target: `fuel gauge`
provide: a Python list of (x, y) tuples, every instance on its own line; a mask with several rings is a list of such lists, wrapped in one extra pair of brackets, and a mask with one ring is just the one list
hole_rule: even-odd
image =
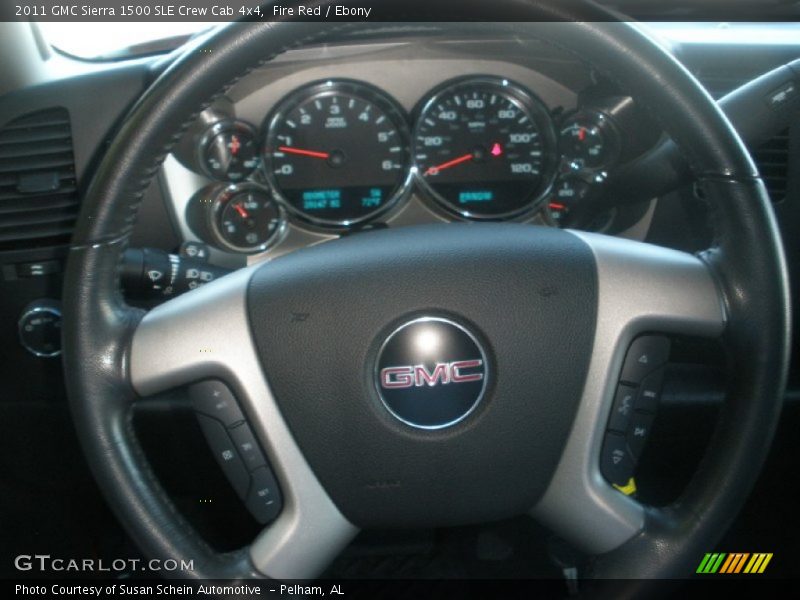
[(243, 180), (255, 170), (259, 163), (259, 152), (256, 131), (249, 125), (241, 121), (221, 121), (212, 126), (204, 135), (198, 147), (198, 160), (204, 172), (214, 180), (237, 182)]

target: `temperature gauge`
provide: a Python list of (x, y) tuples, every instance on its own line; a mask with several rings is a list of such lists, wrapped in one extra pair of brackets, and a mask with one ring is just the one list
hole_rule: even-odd
[(200, 205), (205, 206), (205, 218), (206, 226), (199, 229), (208, 232), (211, 243), (228, 251), (247, 253), (263, 251), (276, 242), (285, 228), (285, 221), (283, 209), (273, 198), (269, 190), (254, 183), (244, 183), (215, 188)]
[(552, 190), (547, 206), (546, 213), (552, 225), (562, 228), (573, 228), (600, 232), (608, 230), (612, 223), (615, 213), (615, 209), (602, 209), (598, 210), (592, 207), (590, 199), (597, 191), (589, 182), (573, 177), (558, 179)]
[(617, 132), (610, 120), (600, 112), (584, 112), (572, 116), (566, 120), (562, 126), (560, 134), (560, 151), (565, 161), (575, 170), (593, 170), (605, 168), (612, 164), (618, 158), (620, 150), (620, 144)]
[(568, 227), (573, 225), (574, 217), (573, 213), (579, 211), (582, 201), (590, 194), (590, 185), (582, 180), (574, 178), (567, 178), (558, 180), (552, 190), (550, 199), (547, 207), (552, 220), (558, 227)]
[(259, 152), (257, 138), (255, 131), (250, 125), (240, 121), (222, 121), (210, 128), (203, 137), (198, 148), (198, 160), (204, 172), (210, 177), (217, 180), (235, 182), (242, 181), (256, 169), (259, 163)]

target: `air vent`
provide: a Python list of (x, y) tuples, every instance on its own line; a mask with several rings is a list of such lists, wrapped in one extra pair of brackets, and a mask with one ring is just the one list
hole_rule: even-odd
[(787, 129), (752, 151), (753, 158), (757, 165), (771, 198), (774, 203), (782, 202), (786, 198), (787, 189), (789, 162), (789, 130)]
[[(789, 131), (788, 128), (757, 148), (750, 148), (751, 153), (768, 190), (770, 197), (774, 203), (781, 202), (786, 197), (787, 186), (789, 155)], [(701, 74), (697, 76), (713, 98), (718, 99), (746, 82), (737, 78), (714, 75)]]
[(69, 241), (76, 219), (79, 205), (69, 115), (66, 109), (54, 108), (27, 114), (8, 123), (0, 129), (0, 250), (30, 248), (63, 244)]

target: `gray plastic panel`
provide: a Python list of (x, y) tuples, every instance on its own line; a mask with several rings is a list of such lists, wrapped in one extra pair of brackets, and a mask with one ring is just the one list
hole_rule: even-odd
[(590, 365), (582, 400), (560, 463), (546, 493), (530, 513), (564, 537), (590, 554), (606, 553), (622, 544), (642, 529), (645, 515), (642, 506), (612, 487), (602, 476), (599, 469), (600, 451), (615, 389), (625, 353), (631, 341), (640, 333), (655, 332), (715, 337), (723, 332), (726, 320), (723, 302), (709, 269), (700, 259), (687, 253), (602, 235), (572, 231), (591, 246), (596, 258), (598, 277), (598, 302), (597, 327)]
[(130, 357), (131, 380), (138, 393), (145, 396), (205, 378), (219, 378), (231, 386), (269, 458), (284, 494), (284, 508), (277, 520), (267, 527), (251, 545), (251, 557), (255, 566), (266, 576), (280, 580), (316, 577), (353, 537), (358, 530), (342, 516), (314, 475), (285, 423), (262, 371), (250, 334), (246, 309), (246, 289), (254, 269), (249, 267), (174, 299), (154, 309), (145, 316), (134, 335)]

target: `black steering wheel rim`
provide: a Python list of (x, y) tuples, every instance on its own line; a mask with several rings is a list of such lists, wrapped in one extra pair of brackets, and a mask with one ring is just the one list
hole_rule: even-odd
[[(587, 4), (561, 8), (558, 2), (539, 3), (511, 0), (507, 4), (535, 19), (568, 21), (572, 23), (466, 24), (460, 27), (534, 36), (573, 52), (625, 88), (657, 119), (682, 150), (707, 195), (716, 236), (714, 245), (701, 255), (719, 285), (727, 317), (724, 339), (732, 365), (727, 401), (710, 447), (689, 487), (677, 502), (665, 509), (646, 509), (643, 530), (615, 550), (594, 557), (592, 575), (602, 578), (658, 578), (686, 576), (698, 556), (719, 537), (736, 514), (760, 470), (780, 413), (789, 353), (789, 307), (787, 279), (780, 239), (765, 189), (754, 166), (731, 125), (695, 80), (670, 56), (630, 24), (609, 23), (609, 15)], [(370, 28), (366, 24), (260, 23), (233, 25), (193, 44), (151, 87), (131, 111), (97, 171), (86, 196), (70, 252), (64, 295), (64, 354), (68, 391), (78, 432), (94, 474), (122, 523), (147, 556), (193, 560), (195, 569), (187, 575), (199, 578), (241, 578), (262, 576), (254, 566), (246, 548), (226, 555), (213, 552), (179, 515), (153, 475), (137, 443), (130, 420), (130, 404), (137, 396), (130, 379), (130, 344), (143, 313), (126, 305), (119, 290), (118, 269), (145, 188), (186, 126), (208, 102), (251, 69), (289, 49), (309, 43), (334, 41), (338, 36)]]

